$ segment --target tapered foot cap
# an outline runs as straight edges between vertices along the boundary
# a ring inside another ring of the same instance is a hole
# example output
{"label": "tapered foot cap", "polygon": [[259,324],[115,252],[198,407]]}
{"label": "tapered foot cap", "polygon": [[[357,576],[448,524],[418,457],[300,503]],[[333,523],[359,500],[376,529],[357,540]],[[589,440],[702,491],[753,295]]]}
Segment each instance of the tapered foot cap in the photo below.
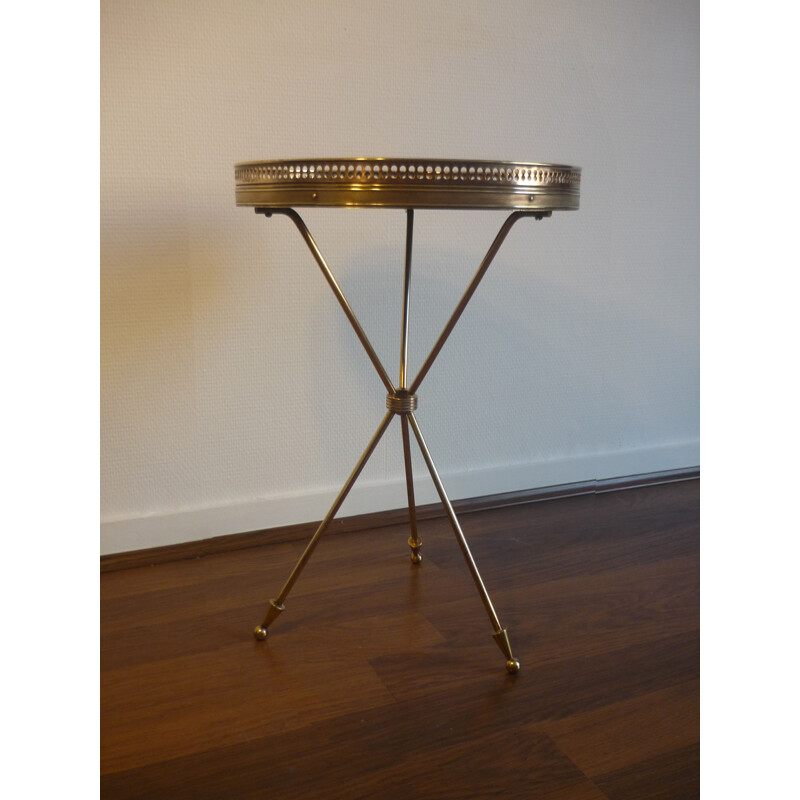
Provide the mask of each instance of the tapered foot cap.
{"label": "tapered foot cap", "polygon": [[503,629],[493,634],[493,638],[507,659],[506,664],[506,668],[509,673],[513,674],[519,671],[520,667],[520,662],[514,656],[512,652],[508,636],[507,630]]}
{"label": "tapered foot cap", "polygon": [[266,640],[268,635],[267,630],[272,623],[285,608],[283,604],[274,599],[270,601],[265,618],[260,625],[255,628],[254,634],[257,639],[261,641]]}

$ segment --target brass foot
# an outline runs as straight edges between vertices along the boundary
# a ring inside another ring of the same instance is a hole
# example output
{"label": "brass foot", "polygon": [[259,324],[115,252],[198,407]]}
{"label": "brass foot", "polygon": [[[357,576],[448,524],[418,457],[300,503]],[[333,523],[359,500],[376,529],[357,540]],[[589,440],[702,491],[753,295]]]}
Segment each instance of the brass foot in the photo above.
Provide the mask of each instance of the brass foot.
{"label": "brass foot", "polygon": [[498,646],[506,657],[506,668],[509,673],[514,674],[520,670],[520,662],[514,657],[512,653],[507,630],[503,629],[492,635]]}
{"label": "brass foot", "polygon": [[281,603],[279,603],[275,600],[271,600],[264,620],[261,624],[255,628],[254,635],[259,641],[263,641],[267,639],[268,634],[267,630],[270,625],[284,609],[286,607]]}
{"label": "brass foot", "polygon": [[412,554],[411,559],[412,563],[419,564],[422,560],[422,556],[420,552],[420,548],[422,542],[420,537],[414,538],[413,536],[408,539],[408,543],[412,550]]}

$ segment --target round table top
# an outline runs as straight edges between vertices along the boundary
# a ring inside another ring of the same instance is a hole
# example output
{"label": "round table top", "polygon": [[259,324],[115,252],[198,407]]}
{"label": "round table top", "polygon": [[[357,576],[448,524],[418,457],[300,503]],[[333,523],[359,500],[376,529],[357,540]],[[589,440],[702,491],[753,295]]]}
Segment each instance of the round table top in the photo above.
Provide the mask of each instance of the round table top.
{"label": "round table top", "polygon": [[285,208],[294,206],[485,209],[567,210],[579,208],[580,184],[580,168],[556,164],[490,161],[371,158],[348,158],[245,162],[235,165],[236,205],[269,208]]}

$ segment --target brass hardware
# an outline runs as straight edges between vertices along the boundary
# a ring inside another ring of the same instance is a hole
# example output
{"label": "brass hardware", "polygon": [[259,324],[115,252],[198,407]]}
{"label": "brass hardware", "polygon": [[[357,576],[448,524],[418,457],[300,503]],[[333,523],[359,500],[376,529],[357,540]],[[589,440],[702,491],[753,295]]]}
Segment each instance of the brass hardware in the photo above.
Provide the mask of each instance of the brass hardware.
{"label": "brass hardware", "polygon": [[[568,166],[511,162],[482,162],[393,159],[347,159],[341,160],[250,162],[236,165],[236,205],[255,206],[256,212],[269,217],[277,213],[291,218],[331,288],[386,389],[387,412],[324,519],[309,542],[277,598],[271,601],[262,624],[255,628],[256,639],[266,640],[268,629],[282,611],[290,591],[394,417],[400,417],[409,512],[411,559],[416,565],[422,561],[420,537],[417,528],[409,432],[411,428],[493,628],[493,637],[504,656],[508,673],[517,673],[521,665],[512,653],[507,630],[502,627],[413,412],[418,408],[417,390],[431,368],[513,225],[524,216],[540,220],[558,209],[578,209],[580,189],[580,169]],[[407,224],[404,270],[399,387],[395,388],[301,217],[291,206],[311,205],[405,207]],[[465,292],[411,385],[407,385],[409,305],[414,208],[518,208],[506,219]]]}
{"label": "brass hardware", "polygon": [[407,414],[417,409],[418,400],[416,395],[410,393],[404,389],[400,389],[394,393],[387,395],[386,402],[386,408],[397,414]]}

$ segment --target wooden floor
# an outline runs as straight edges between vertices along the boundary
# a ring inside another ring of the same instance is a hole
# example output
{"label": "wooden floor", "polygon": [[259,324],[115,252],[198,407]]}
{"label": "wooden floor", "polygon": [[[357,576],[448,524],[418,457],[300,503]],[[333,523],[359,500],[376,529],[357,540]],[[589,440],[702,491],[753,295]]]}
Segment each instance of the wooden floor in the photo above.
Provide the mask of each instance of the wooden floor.
{"label": "wooden floor", "polygon": [[275,798],[279,799],[548,798],[555,800],[636,800],[699,797],[699,480],[672,484],[537,503],[464,515],[461,523],[522,670],[508,676],[490,624],[446,519],[429,521],[422,525],[424,563],[412,567],[403,526],[324,538],[290,596],[266,643],[255,642],[251,629],[261,620],[267,600],[278,592],[304,545],[293,542],[102,574],[102,798]]}

